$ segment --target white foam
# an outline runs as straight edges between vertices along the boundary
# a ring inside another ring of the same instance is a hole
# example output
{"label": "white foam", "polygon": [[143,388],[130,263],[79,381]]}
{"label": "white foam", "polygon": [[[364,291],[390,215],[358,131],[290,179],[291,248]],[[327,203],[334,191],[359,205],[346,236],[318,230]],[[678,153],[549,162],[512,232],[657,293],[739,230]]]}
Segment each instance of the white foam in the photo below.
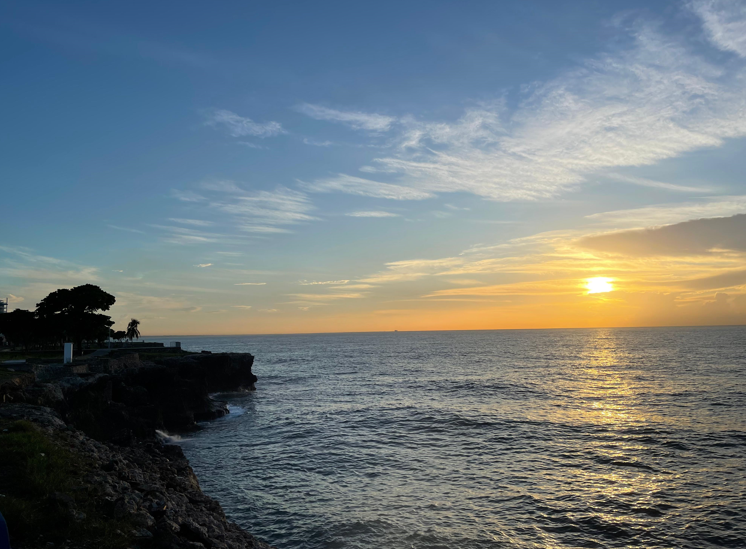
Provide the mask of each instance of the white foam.
{"label": "white foam", "polygon": [[156,434],[161,442],[168,444],[178,444],[187,440],[178,435],[170,435],[165,432],[160,430],[156,430]]}

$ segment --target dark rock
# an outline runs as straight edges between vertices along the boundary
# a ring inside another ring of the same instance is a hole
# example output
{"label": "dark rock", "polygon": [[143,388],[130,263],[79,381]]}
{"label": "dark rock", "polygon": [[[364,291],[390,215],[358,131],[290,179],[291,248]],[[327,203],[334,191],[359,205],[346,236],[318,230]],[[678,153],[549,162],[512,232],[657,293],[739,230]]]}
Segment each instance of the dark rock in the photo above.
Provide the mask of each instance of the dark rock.
{"label": "dark rock", "polygon": [[[226,405],[211,398],[210,393],[253,389],[256,378],[251,371],[254,356],[237,354],[201,354],[158,360],[156,364],[143,362],[136,355],[117,362],[91,363],[87,369],[96,373],[69,376],[47,384],[14,385],[14,404],[0,404],[0,418],[13,420],[24,419],[34,422],[94,467],[80,478],[81,484],[73,490],[78,502],[83,498],[108,515],[126,521],[139,547],[156,549],[272,549],[226,519],[220,504],[201,492],[198,480],[180,446],[162,444],[156,437],[156,430],[174,432],[196,428],[196,422],[219,417],[227,413]],[[48,504],[60,507],[75,521],[86,521],[85,514],[77,511],[72,495],[56,493],[49,497]],[[20,401],[45,404],[54,408],[16,403]],[[66,545],[76,547],[74,539]]]}
{"label": "dark rock", "polygon": [[61,511],[72,518],[75,516],[76,506],[75,500],[68,494],[57,492],[52,492],[47,498],[47,502],[50,508],[57,511]]}
{"label": "dark rock", "polygon": [[148,513],[143,511],[139,511],[133,515],[132,520],[133,524],[139,527],[146,528],[151,528],[156,525],[156,520]]}
{"label": "dark rock", "polygon": [[153,538],[153,534],[148,530],[144,528],[138,528],[134,530],[133,529],[133,534],[136,539],[143,540]]}
{"label": "dark rock", "polygon": [[134,515],[138,511],[138,507],[136,498],[130,494],[126,494],[117,500],[114,505],[113,514],[114,517],[119,519],[129,515]]}
{"label": "dark rock", "polygon": [[197,523],[191,519],[185,519],[180,526],[180,534],[188,540],[199,542],[209,547],[211,544],[207,529]]}

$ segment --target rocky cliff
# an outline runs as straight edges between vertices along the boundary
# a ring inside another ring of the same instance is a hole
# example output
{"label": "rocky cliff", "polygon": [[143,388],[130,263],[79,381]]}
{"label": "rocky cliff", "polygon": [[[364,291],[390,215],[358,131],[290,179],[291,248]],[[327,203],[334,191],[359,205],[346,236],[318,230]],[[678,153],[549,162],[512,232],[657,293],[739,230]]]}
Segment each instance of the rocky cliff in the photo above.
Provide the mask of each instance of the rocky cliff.
{"label": "rocky cliff", "polygon": [[[38,461],[35,451],[10,453],[0,468],[0,509],[7,518],[15,547],[129,547],[183,549],[228,549],[269,547],[226,519],[219,504],[201,492],[199,484],[180,447],[161,443],[155,431],[178,432],[197,428],[197,422],[217,418],[227,413],[225,405],[210,398],[211,392],[253,390],[256,379],[251,370],[254,358],[248,354],[198,354],[147,362],[134,355],[113,359],[102,358],[75,364],[77,374],[66,375],[50,383],[35,382],[25,374],[1,385],[0,392],[6,404],[0,405],[1,447],[4,439],[17,445],[51,444],[43,456],[60,452],[66,457],[57,460],[59,471],[49,478],[57,479],[33,493],[16,482],[18,474],[28,474],[29,463]],[[47,523],[36,529],[18,509],[46,509],[40,515]],[[87,523],[99,525],[110,534],[85,534]],[[57,515],[59,527],[48,532],[49,517]],[[39,435],[29,431],[37,430],[45,439],[40,442],[19,442]]]}

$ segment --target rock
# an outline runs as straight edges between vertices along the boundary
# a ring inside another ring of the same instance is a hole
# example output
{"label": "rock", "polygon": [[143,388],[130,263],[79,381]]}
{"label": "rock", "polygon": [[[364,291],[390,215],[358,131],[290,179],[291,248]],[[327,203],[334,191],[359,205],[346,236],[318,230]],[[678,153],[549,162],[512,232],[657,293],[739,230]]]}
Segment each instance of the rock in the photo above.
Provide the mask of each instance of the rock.
{"label": "rock", "polygon": [[197,523],[191,519],[185,519],[181,524],[180,532],[182,536],[189,540],[198,542],[204,544],[210,545],[210,540],[208,534],[207,529]]}
{"label": "rock", "polygon": [[114,517],[119,519],[129,515],[135,514],[138,510],[137,499],[130,494],[126,494],[115,502],[113,513]]}
{"label": "rock", "polygon": [[166,532],[172,534],[177,534],[180,530],[180,525],[170,520],[163,518],[165,519],[158,520],[156,528],[160,531]]}
{"label": "rock", "polygon": [[[202,354],[159,360],[157,364],[130,359],[100,367],[101,372],[66,377],[47,384],[31,383],[13,390],[14,404],[0,404],[0,418],[12,420],[24,419],[33,422],[79,457],[88,469],[79,477],[80,485],[69,494],[55,493],[49,497],[48,504],[61,507],[73,521],[83,522],[91,519],[76,508],[75,501],[83,501],[126,525],[119,528],[131,533],[140,548],[163,549],[272,549],[226,519],[220,504],[201,491],[197,478],[181,448],[176,445],[163,445],[155,436],[156,429],[171,432],[196,428],[196,421],[218,417],[226,413],[225,405],[210,398],[210,393],[253,389],[256,378],[251,371],[253,356],[246,354]],[[78,547],[74,539],[62,546]],[[19,402],[43,402],[44,406]],[[88,367],[95,372],[95,364]]]}
{"label": "rock", "polygon": [[136,526],[144,528],[150,528],[156,525],[156,521],[149,513],[142,511],[138,511],[133,515],[131,520]]}
{"label": "rock", "polygon": [[76,504],[74,499],[68,494],[57,492],[52,492],[47,498],[47,503],[50,508],[67,514],[69,517],[74,519],[76,515]]}
{"label": "rock", "polygon": [[152,500],[147,504],[147,510],[153,517],[158,518],[164,515],[168,509],[168,505],[165,499],[160,499]]}
{"label": "rock", "polygon": [[28,420],[46,429],[60,429],[66,427],[65,423],[55,411],[49,408],[26,404],[7,404],[0,407],[0,418],[8,420]]}
{"label": "rock", "polygon": [[133,536],[137,539],[142,540],[149,539],[153,538],[153,534],[148,530],[144,528],[137,528],[132,531]]}

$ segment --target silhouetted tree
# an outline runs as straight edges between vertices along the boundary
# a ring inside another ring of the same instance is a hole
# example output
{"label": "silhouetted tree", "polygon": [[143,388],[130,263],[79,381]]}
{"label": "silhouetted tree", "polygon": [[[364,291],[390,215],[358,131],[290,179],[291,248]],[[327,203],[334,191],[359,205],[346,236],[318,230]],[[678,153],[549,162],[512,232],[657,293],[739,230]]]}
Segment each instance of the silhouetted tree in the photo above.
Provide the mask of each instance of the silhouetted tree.
{"label": "silhouetted tree", "polygon": [[15,311],[0,315],[0,333],[4,334],[5,338],[12,347],[22,346],[26,351],[32,346],[37,345],[40,341],[41,337],[39,321],[34,313],[26,310],[16,309]]}
{"label": "silhouetted tree", "polygon": [[125,339],[126,339],[126,332],[122,330],[115,331],[113,329],[111,337],[116,341],[121,341]]}
{"label": "silhouetted tree", "polygon": [[138,328],[140,323],[140,321],[136,319],[131,319],[131,320],[127,327],[126,334],[126,338],[131,341],[140,337],[140,333]]}
{"label": "silhouetted tree", "polygon": [[58,340],[71,339],[78,349],[82,349],[83,340],[96,341],[103,341],[108,337],[110,327],[114,324],[110,317],[96,312],[108,310],[115,303],[116,298],[95,285],[87,284],[69,289],[62,289],[54,291],[37,304],[36,315],[43,323],[48,331],[53,332]]}

